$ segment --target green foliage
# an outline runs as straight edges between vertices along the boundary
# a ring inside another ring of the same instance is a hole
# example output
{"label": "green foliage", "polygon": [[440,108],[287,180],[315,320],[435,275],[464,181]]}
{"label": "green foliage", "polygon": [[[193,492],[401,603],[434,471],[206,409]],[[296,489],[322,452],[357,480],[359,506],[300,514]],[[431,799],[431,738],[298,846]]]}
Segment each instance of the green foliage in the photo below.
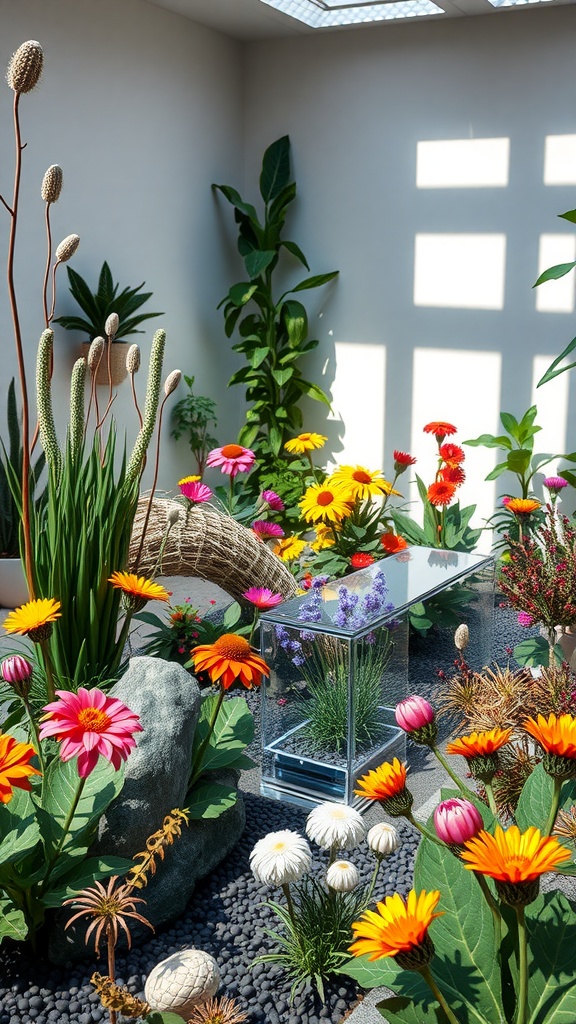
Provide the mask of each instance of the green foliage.
{"label": "green foliage", "polygon": [[114,283],[108,263],[104,261],[99,276],[97,290],[93,293],[84,279],[70,267],[67,267],[70,291],[72,296],[79,306],[84,316],[62,316],[54,320],[66,329],[79,331],[88,335],[89,341],[99,336],[106,338],[105,323],[111,313],[116,313],[120,319],[114,342],[136,333],[144,333],[137,328],[146,320],[163,315],[162,313],[140,313],[136,312],[152,297],[152,292],[141,292],[145,282],[134,288],[126,287],[119,293],[119,283]]}
{"label": "green foliage", "polygon": [[187,435],[188,443],[197,465],[197,474],[202,476],[204,471],[207,456],[210,451],[218,446],[218,440],[211,435],[211,423],[216,428],[217,422],[215,414],[216,404],[213,400],[203,396],[194,395],[193,388],[195,378],[184,375],[184,379],[188,389],[188,394],[175,405],[172,412],[172,418],[173,428],[170,434],[178,441],[182,435]]}
{"label": "green foliage", "polygon": [[31,792],[16,788],[9,803],[1,808],[0,820],[0,939],[9,937],[21,941],[31,937],[43,924],[47,910],[61,906],[63,901],[99,879],[127,871],[132,862],[119,857],[88,857],[88,851],[94,839],[100,817],[122,788],[124,779],[122,770],[117,771],[102,757],[83,785],[80,797],[74,806],[81,780],[78,776],[76,760],[64,763],[56,756],[49,764],[42,781],[33,779]]}
{"label": "green foliage", "polygon": [[[199,720],[195,731],[192,755],[192,763],[197,767],[187,793],[186,804],[192,820],[217,817],[236,802],[237,790],[235,786],[227,785],[210,777],[210,773],[223,770],[234,771],[244,770],[253,767],[253,763],[243,752],[254,737],[254,719],[244,698],[234,698],[223,702],[212,730],[210,726],[218,696],[210,695],[203,699]],[[200,753],[200,762],[195,763]]]}
{"label": "green foliage", "polygon": [[233,631],[241,635],[247,632],[251,627],[240,625],[242,610],[238,602],[233,602],[226,610],[222,619],[201,618],[198,611],[189,604],[170,606],[166,609],[167,619],[161,618],[153,612],[143,611],[136,614],[134,618],[153,627],[153,631],[141,648],[143,654],[178,662],[187,668],[193,667],[189,656],[196,645],[213,643],[225,633]]}
{"label": "green foliage", "polygon": [[246,399],[250,405],[244,426],[239,435],[239,443],[257,451],[261,466],[267,467],[270,456],[277,458],[286,440],[302,427],[301,399],[306,395],[329,406],[329,399],[319,386],[304,377],[299,365],[302,358],[317,347],[318,340],[308,340],[308,316],[301,302],[289,296],[324,285],[337,276],[337,271],[306,278],[278,296],[274,288],[274,275],[284,250],[309,270],[305,256],[296,244],[283,238],[282,233],[288,209],[296,194],[296,183],[290,180],[290,143],[287,135],[271,145],[264,154],[260,179],[260,194],[264,203],[264,215],[261,223],[255,207],[245,202],[233,187],[222,185],[214,185],[234,208],[239,233],[238,250],[243,259],[248,280],[233,285],[222,302],[227,338],[237,329],[241,340],[232,347],[245,357],[246,364],[234,374],[229,383],[246,385]]}
{"label": "green foliage", "polygon": [[[560,355],[553,361],[537,384],[537,388],[559,375],[575,367],[576,362],[572,362],[567,365],[562,365],[564,361],[576,349],[576,337],[569,343]],[[576,267],[576,262],[571,262],[550,267],[540,275],[533,287],[536,287],[550,280],[557,280],[569,273]],[[565,220],[572,224],[576,223],[576,210],[571,210],[557,216],[561,219]],[[576,486],[575,482],[571,481],[572,485]]]}
{"label": "green foliage", "polygon": [[459,501],[441,510],[435,508],[428,499],[426,486],[422,479],[416,475],[418,489],[423,505],[423,524],[421,528],[404,510],[392,508],[388,511],[397,532],[411,544],[467,552],[472,551],[476,546],[482,533],[482,529],[474,529],[469,525],[476,508],[475,504],[461,509]]}
{"label": "green foliage", "polygon": [[[11,557],[18,557],[20,550],[19,545],[22,465],[22,449],[20,423],[17,408],[14,377],[8,388],[7,409],[7,445],[1,440],[2,454],[0,458],[0,558]],[[30,479],[31,493],[34,494],[46,460],[43,451],[31,469]],[[36,496],[36,501],[41,502],[41,496]]]}
{"label": "green foliage", "polygon": [[[542,636],[530,637],[522,641],[514,647],[513,656],[517,663],[521,666],[533,667],[538,666],[548,666],[550,662],[550,647],[548,641]],[[557,665],[561,665],[564,659],[564,654],[559,644],[556,644],[553,649],[555,660]]]}

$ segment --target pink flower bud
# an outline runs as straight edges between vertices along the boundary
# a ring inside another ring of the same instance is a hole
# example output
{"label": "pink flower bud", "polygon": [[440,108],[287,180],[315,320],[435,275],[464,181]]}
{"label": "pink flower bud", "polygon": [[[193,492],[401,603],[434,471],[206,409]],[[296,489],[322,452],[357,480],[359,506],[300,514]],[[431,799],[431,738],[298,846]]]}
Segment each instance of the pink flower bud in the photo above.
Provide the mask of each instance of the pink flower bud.
{"label": "pink flower bud", "polygon": [[413,695],[396,705],[395,716],[397,723],[407,733],[420,729],[434,721],[435,715],[434,709],[428,701],[421,696]]}
{"label": "pink flower bud", "polygon": [[434,812],[434,823],[437,834],[442,841],[451,845],[462,845],[484,828],[482,817],[478,809],[468,800],[461,798],[451,798],[439,803]]}
{"label": "pink flower bud", "polygon": [[31,676],[33,672],[33,667],[27,659],[21,656],[17,655],[3,659],[1,666],[2,678],[9,684],[19,683],[27,681]]}

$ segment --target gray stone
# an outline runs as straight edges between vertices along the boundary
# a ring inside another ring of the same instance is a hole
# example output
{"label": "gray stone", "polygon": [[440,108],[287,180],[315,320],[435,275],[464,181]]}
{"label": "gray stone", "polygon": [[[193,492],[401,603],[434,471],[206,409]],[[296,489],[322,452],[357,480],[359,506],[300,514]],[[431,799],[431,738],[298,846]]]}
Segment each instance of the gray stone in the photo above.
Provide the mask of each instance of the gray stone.
{"label": "gray stone", "polygon": [[[146,848],[146,839],[161,826],[165,815],[175,808],[184,808],[194,734],[200,710],[201,696],[197,681],[178,664],[151,657],[132,658],[127,672],[110,691],[140,716],[144,732],[137,734],[137,747],[130,754],[125,764],[125,783],[121,792],[101,820],[98,837],[90,853],[118,855],[130,858]],[[242,833],[245,822],[245,808],[240,795],[234,805],[216,819],[192,820],[172,846],[166,847],[164,861],[157,860],[157,870],[145,889],[134,894],[146,900],[146,904],[137,904],[135,908],[157,928],[182,913],[199,879],[207,876],[233,848]],[[90,954],[83,943],[88,920],[81,920],[65,931],[71,910],[58,911],[49,946],[50,959],[58,965]],[[222,771],[211,775],[214,781],[237,785],[238,773]],[[133,939],[150,936],[151,930],[128,919]]]}

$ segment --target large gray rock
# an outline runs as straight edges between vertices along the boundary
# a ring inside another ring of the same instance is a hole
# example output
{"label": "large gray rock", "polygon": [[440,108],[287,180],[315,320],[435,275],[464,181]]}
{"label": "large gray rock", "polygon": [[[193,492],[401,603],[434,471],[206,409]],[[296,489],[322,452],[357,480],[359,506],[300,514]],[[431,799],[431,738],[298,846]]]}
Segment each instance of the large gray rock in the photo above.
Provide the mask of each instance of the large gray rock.
{"label": "large gray rock", "polygon": [[[184,808],[194,734],[200,710],[201,696],[197,681],[178,664],[151,657],[132,658],[126,673],[110,692],[140,716],[144,732],[137,734],[137,748],[130,753],[125,765],[125,783],[123,789],[101,820],[97,840],[91,852],[131,857],[146,848],[146,839],[161,826],[165,815],[175,808]],[[239,796],[235,804],[218,818],[193,821],[165,852],[164,861],[157,860],[157,871],[145,889],[134,894],[145,898],[146,904],[136,908],[157,928],[182,913],[199,879],[205,877],[233,849],[245,826],[245,807]],[[67,909],[58,912],[50,940],[50,959],[58,964],[87,955],[83,937],[90,919],[78,922],[68,929],[63,928],[73,912]],[[133,937],[150,936],[151,932],[135,921],[130,926]],[[237,773],[221,772],[217,781],[237,785]]]}

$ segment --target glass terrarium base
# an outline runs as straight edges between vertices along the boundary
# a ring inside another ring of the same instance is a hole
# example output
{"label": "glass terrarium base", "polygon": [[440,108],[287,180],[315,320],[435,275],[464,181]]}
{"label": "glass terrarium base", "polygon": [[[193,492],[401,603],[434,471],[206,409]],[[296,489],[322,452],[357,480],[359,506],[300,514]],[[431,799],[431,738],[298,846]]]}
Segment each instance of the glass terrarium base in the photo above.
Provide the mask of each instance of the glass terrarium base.
{"label": "glass terrarium base", "polygon": [[395,725],[385,724],[381,726],[378,741],[365,751],[365,756],[357,757],[353,772],[347,770],[345,757],[341,755],[309,755],[302,752],[311,747],[306,731],[309,722],[305,721],[289,730],[264,749],[261,784],[261,794],[269,798],[280,799],[308,809],[324,801],[342,802],[351,805],[363,804],[362,798],[354,797],[354,789],[358,778],[383,762],[397,757],[401,760],[405,759],[406,740],[405,733]]}

